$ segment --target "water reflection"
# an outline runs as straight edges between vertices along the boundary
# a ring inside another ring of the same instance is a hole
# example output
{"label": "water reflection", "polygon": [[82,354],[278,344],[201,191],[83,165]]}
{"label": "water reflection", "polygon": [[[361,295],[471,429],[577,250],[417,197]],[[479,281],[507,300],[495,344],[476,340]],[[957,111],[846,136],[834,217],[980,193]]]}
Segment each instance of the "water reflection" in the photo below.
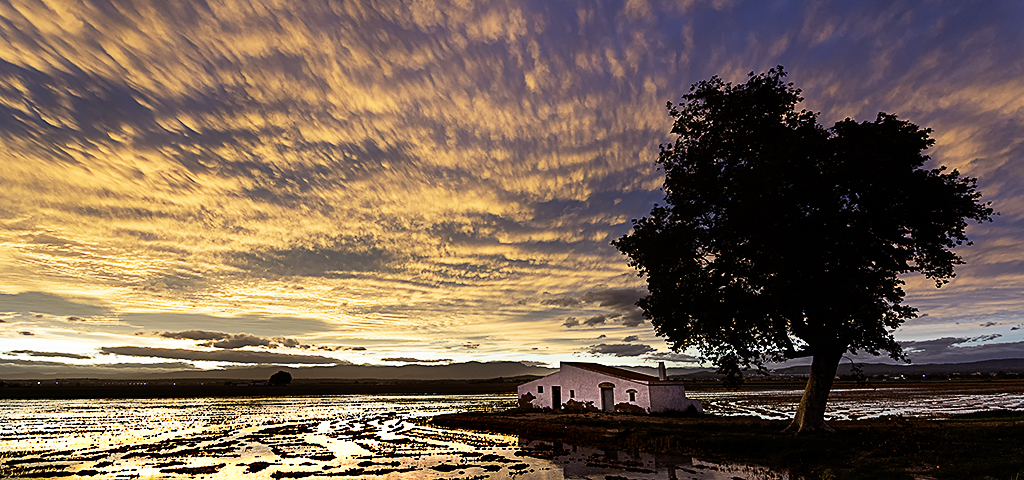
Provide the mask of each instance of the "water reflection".
{"label": "water reflection", "polygon": [[[936,416],[969,413],[996,409],[1013,410],[1024,410],[1024,394],[995,391],[989,392],[954,390],[941,385],[929,388],[917,387],[875,389],[871,388],[833,389],[830,394],[825,417],[830,420],[849,420],[877,418],[895,415],[912,416]],[[730,416],[743,415],[775,420],[794,418],[803,390],[761,390],[756,391],[722,392],[704,391],[688,392],[689,397],[702,400],[706,414]]]}
{"label": "water reflection", "polygon": [[[0,478],[90,477],[108,479],[149,478],[235,478],[258,479],[349,477],[354,478],[481,479],[492,478],[551,479],[788,479],[788,475],[754,466],[715,464],[687,457],[611,452],[570,445],[528,441],[517,437],[433,428],[422,417],[461,411],[503,410],[515,405],[515,395],[381,395],[355,396],[169,399],[55,400],[0,400]],[[1024,395],[1001,393],[962,395],[894,389],[877,395],[869,390],[832,392],[829,415],[833,418],[865,418],[896,413],[913,414],[957,413],[995,408],[1024,409]],[[706,402],[705,411],[721,415],[751,414],[767,418],[789,418],[799,399],[799,391],[690,393]]]}
{"label": "water reflection", "polygon": [[507,409],[515,398],[508,395],[466,395],[462,396],[353,396],[254,398],[205,398],[190,400],[66,400],[0,401],[5,414],[0,420],[0,478],[88,477],[110,479],[145,478],[236,478],[259,479],[348,477],[353,478],[478,479],[492,478],[551,479],[573,478],[648,479],[786,478],[755,467],[717,465],[677,456],[631,455],[568,445],[521,441],[517,437],[433,428],[422,421],[422,417],[457,411]]}
{"label": "water reflection", "polygon": [[547,459],[560,468],[562,476],[556,478],[575,479],[592,479],[602,478],[607,480],[632,479],[659,479],[720,480],[747,479],[770,480],[790,479],[788,474],[775,472],[763,467],[734,464],[719,464],[698,460],[691,457],[671,454],[631,453],[616,451],[609,451],[560,443],[521,440],[518,455]]}

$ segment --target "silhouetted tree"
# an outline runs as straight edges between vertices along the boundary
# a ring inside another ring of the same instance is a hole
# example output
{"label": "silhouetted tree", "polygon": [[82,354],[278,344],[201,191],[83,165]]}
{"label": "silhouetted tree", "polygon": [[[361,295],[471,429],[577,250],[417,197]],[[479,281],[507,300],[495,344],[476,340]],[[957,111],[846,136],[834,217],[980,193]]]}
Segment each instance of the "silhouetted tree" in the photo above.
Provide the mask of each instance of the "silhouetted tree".
{"label": "silhouetted tree", "polygon": [[612,242],[647,281],[649,294],[636,304],[676,351],[695,346],[703,359],[728,367],[737,360],[744,370],[787,358],[813,356],[809,380],[791,428],[801,432],[831,429],[823,422],[826,403],[842,354],[863,351],[905,359],[891,332],[917,313],[915,308],[903,304],[902,274],[921,273],[941,286],[954,276],[953,266],[964,262],[951,248],[967,243],[966,220],[989,221],[993,210],[979,200],[976,179],[940,168],[924,169],[931,131],[881,112],[874,122],[840,121],[828,130],[818,124],[816,113],[794,108],[803,99],[780,66],[760,75],[750,74],[746,84],[725,83],[716,76],[693,85],[681,104],[667,104],[676,141],[662,145],[658,161],[665,169],[665,206],[655,205],[649,217],[633,221],[633,231]]}
{"label": "silhouetted tree", "polygon": [[275,385],[285,385],[289,384],[292,380],[292,375],[285,371],[279,371],[269,377],[269,383]]}

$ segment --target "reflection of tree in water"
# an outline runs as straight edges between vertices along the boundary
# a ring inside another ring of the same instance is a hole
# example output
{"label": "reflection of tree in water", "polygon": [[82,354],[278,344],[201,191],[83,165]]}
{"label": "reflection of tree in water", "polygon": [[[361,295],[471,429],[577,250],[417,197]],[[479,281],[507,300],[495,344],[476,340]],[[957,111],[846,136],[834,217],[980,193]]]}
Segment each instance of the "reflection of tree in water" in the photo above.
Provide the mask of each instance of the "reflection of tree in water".
{"label": "reflection of tree in water", "polygon": [[631,453],[541,441],[533,441],[521,439],[517,455],[549,460],[562,469],[564,478],[604,478],[610,480],[629,478],[662,478],[677,479],[682,474],[687,474],[686,478],[701,480],[737,478],[736,474],[744,474],[742,478],[757,479],[778,478],[775,473],[763,467],[729,464],[718,464],[696,460],[688,456],[669,454],[655,454],[643,452]]}

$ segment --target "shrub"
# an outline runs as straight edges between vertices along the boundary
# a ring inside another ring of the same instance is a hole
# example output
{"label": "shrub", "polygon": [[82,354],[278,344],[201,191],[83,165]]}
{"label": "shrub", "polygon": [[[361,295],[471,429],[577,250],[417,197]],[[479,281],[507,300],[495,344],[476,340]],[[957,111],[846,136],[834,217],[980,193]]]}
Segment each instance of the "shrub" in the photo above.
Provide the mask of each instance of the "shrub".
{"label": "shrub", "polygon": [[587,401],[587,402],[572,400],[568,400],[563,406],[563,411],[572,413],[587,412],[599,412],[600,410],[595,406],[593,401]]}
{"label": "shrub", "polygon": [[620,403],[615,405],[615,412],[633,415],[642,415],[648,413],[645,409],[639,406],[633,404],[627,403]]}

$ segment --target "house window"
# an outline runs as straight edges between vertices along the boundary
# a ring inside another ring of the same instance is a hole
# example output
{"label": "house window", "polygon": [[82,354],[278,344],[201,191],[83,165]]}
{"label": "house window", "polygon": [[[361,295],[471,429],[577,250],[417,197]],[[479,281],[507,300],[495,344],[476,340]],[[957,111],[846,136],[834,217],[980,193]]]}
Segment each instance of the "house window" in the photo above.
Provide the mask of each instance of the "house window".
{"label": "house window", "polygon": [[574,390],[570,390],[569,394],[570,398],[574,398]]}
{"label": "house window", "polygon": [[632,389],[627,391],[627,392],[629,396],[629,401],[634,402],[636,401],[636,395],[637,391]]}
{"label": "house window", "polygon": [[538,389],[538,393],[543,393],[543,386],[540,386],[539,384]]}

